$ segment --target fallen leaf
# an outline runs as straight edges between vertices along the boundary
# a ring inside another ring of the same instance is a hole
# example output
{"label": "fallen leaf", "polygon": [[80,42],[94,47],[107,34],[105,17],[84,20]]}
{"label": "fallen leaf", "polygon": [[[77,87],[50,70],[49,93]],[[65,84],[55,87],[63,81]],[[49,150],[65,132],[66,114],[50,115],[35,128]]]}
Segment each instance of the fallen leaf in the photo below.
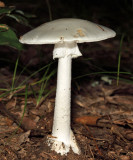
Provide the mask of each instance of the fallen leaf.
{"label": "fallen leaf", "polygon": [[22,123],[22,124],[26,131],[27,130],[35,129],[37,126],[35,121],[27,117],[24,117]]}
{"label": "fallen leaf", "polygon": [[129,130],[126,130],[125,137],[125,138],[129,140],[133,140],[133,131]]}
{"label": "fallen leaf", "polygon": [[29,136],[31,131],[30,130],[26,132],[21,134],[19,137],[18,143],[21,145],[22,143],[29,142]]}
{"label": "fallen leaf", "polygon": [[97,103],[104,102],[104,97],[90,98],[92,97],[84,97],[80,95],[77,95],[75,98],[75,103],[80,106],[84,108],[88,108],[87,107]]}
{"label": "fallen leaf", "polygon": [[122,119],[118,120],[114,120],[113,123],[119,125],[125,126],[126,125],[133,125],[133,121],[131,120],[125,119]]}
{"label": "fallen leaf", "polygon": [[111,129],[112,133],[116,134],[116,135],[122,139],[123,141],[127,143],[127,141],[123,135],[123,131],[121,130],[120,129],[118,126],[114,125],[112,125]]}
{"label": "fallen leaf", "polygon": [[75,117],[74,122],[81,124],[84,124],[94,126],[98,125],[97,124],[98,119],[102,117],[99,116],[82,116],[80,117],[76,118]]}
{"label": "fallen leaf", "polygon": [[106,97],[106,101],[113,104],[120,104],[129,105],[133,105],[133,101],[132,97],[127,96],[129,97],[125,96],[121,96],[117,95],[115,96],[108,96]]}
{"label": "fallen leaf", "polygon": [[15,99],[11,99],[6,105],[6,109],[8,110],[13,109],[16,105],[16,97]]}
{"label": "fallen leaf", "polygon": [[0,7],[5,7],[5,3],[1,1],[0,2]]}
{"label": "fallen leaf", "polygon": [[130,160],[130,156],[126,155],[121,155],[119,158],[119,160]]}

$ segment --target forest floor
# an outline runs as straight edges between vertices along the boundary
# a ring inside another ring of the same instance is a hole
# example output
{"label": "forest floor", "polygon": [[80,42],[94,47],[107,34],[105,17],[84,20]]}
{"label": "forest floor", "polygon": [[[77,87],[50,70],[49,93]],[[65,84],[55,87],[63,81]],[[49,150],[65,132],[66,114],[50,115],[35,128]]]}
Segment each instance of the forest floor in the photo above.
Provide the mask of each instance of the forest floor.
{"label": "forest floor", "polygon": [[[36,100],[32,96],[27,98],[27,105],[24,113],[25,104],[25,100],[24,96],[17,96],[2,98],[0,100],[0,160],[59,160],[103,160],[133,160],[133,85],[120,81],[118,87],[115,80],[109,81],[101,80],[97,83],[85,83],[77,90],[72,92],[72,129],[75,135],[78,144],[81,150],[81,155],[74,154],[71,150],[67,155],[62,156],[50,150],[47,144],[47,137],[50,136],[52,127],[54,105],[55,99],[54,101],[55,92],[50,96],[38,107],[36,107]],[[23,118],[21,123],[21,117]]]}

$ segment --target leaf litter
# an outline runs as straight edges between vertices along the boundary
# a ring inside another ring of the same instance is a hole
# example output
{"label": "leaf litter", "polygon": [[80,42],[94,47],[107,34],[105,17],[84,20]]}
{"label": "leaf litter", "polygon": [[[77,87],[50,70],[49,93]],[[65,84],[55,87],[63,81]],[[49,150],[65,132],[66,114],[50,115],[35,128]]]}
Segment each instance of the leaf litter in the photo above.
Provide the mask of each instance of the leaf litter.
{"label": "leaf litter", "polygon": [[50,136],[52,129],[54,106],[55,101],[54,100],[55,93],[47,97],[43,103],[38,107],[36,107],[36,103],[35,97],[29,96],[27,102],[27,106],[21,125],[19,126],[20,121],[23,113],[24,107],[24,100],[23,96],[13,96],[10,100],[7,96],[7,98],[1,99],[0,104],[0,134],[0,154],[2,159],[6,159],[10,160],[15,159],[35,159],[39,160],[48,159],[60,160],[67,159],[81,159],[85,160],[98,159],[108,159],[121,159],[121,160],[133,158],[133,98],[132,100],[133,89],[132,85],[120,83],[118,87],[116,85],[116,80],[110,85],[101,82],[94,87],[85,83],[82,87],[82,92],[75,92],[72,101],[72,128],[75,134],[78,143],[81,149],[82,155],[77,155],[70,151],[67,156],[62,156],[50,150],[46,143],[47,136]]}

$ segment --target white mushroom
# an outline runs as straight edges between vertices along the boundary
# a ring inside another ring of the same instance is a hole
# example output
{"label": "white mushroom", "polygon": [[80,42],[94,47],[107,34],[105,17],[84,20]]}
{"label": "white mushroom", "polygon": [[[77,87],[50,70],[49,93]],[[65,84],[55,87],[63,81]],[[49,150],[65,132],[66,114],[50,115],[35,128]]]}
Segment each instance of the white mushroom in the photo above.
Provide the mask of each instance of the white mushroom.
{"label": "white mushroom", "polygon": [[75,137],[71,129],[70,119],[71,87],[71,60],[82,55],[78,48],[77,43],[90,42],[98,41],[110,38],[115,36],[116,34],[114,31],[106,27],[88,21],[77,19],[68,18],[64,19],[60,19],[56,20],[46,23],[27,33],[23,37],[19,38],[21,43],[32,44],[55,44],[53,54],[53,58],[59,58],[58,65],[57,88],[56,93],[56,97],[54,114],[54,118],[52,132],[52,136],[48,138],[48,143],[51,147],[51,149],[62,155],[67,154],[71,148],[75,154],[80,154],[80,150],[76,142]]}

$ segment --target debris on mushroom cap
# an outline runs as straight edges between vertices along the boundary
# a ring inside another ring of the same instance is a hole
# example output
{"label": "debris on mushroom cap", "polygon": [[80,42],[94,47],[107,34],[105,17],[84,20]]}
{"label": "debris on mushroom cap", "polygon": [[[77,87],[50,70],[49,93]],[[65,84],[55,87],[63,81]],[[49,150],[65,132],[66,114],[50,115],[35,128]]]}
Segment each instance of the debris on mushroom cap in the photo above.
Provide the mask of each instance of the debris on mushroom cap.
{"label": "debris on mushroom cap", "polygon": [[60,42],[70,42],[74,41],[78,43],[89,42],[98,41],[113,37],[117,34],[112,30],[108,28],[86,20],[77,19],[69,18],[63,18],[65,19],[60,19],[45,23],[38,27],[30,31],[20,38],[20,42],[22,43],[31,44],[54,44]]}

